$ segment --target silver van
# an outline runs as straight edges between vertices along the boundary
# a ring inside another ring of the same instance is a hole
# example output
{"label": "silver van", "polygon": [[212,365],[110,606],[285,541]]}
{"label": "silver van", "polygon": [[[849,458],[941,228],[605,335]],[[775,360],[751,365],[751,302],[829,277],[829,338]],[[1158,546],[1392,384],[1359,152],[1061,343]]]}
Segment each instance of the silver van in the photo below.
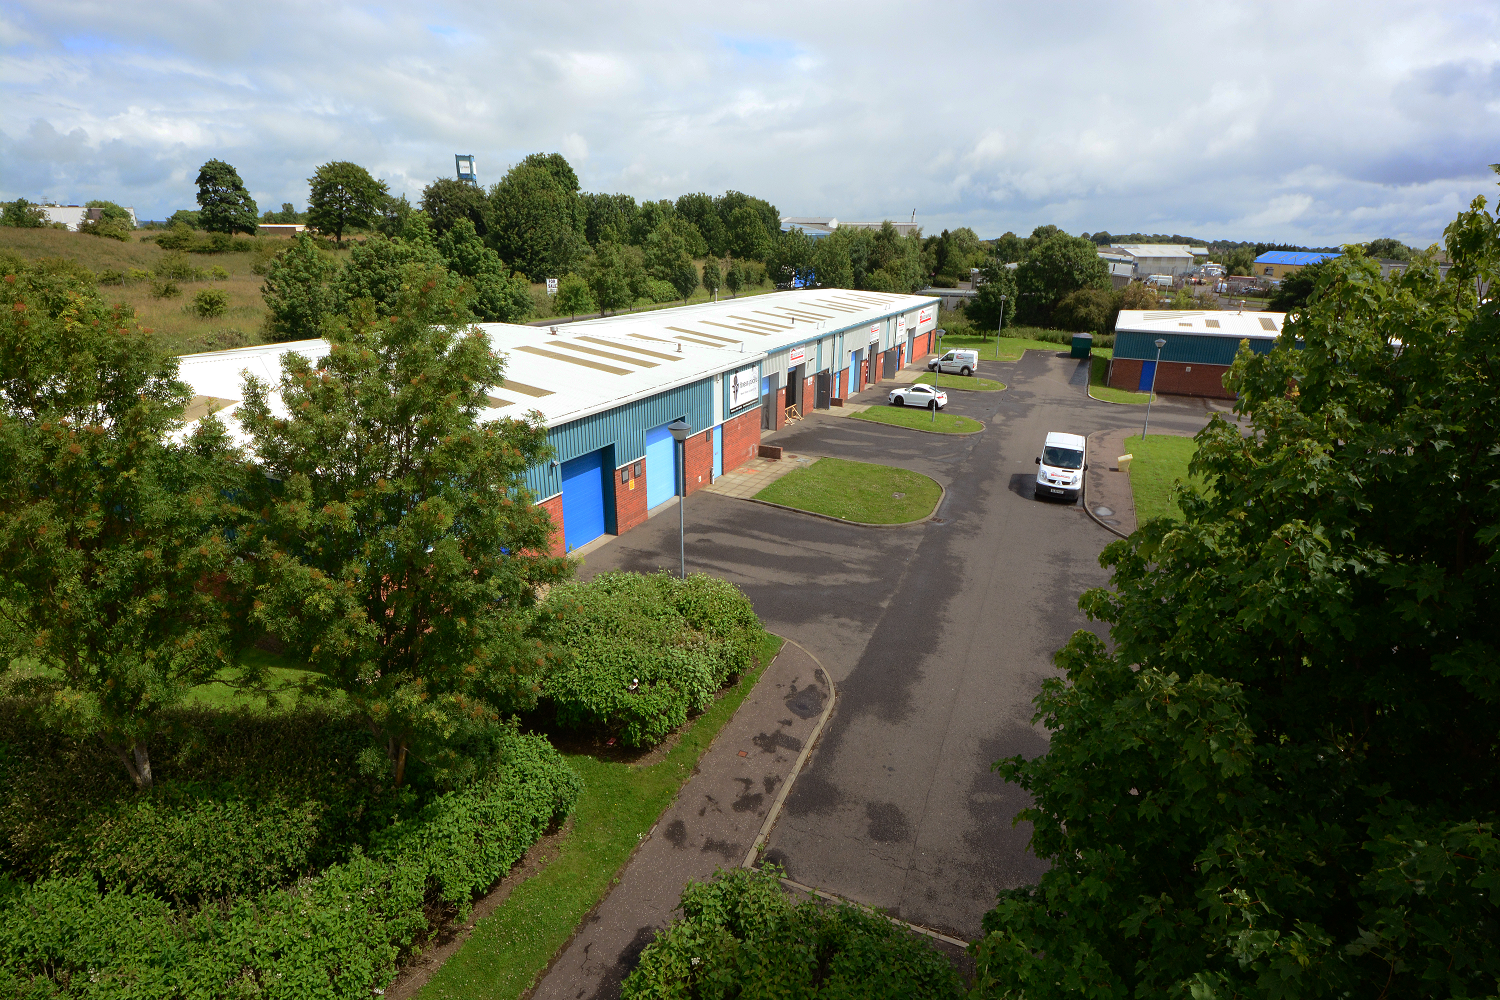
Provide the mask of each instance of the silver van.
{"label": "silver van", "polygon": [[958,374],[965,376],[970,376],[977,370],[978,354],[977,350],[952,350],[937,358],[928,361],[927,366],[929,371],[937,370],[943,373]]}

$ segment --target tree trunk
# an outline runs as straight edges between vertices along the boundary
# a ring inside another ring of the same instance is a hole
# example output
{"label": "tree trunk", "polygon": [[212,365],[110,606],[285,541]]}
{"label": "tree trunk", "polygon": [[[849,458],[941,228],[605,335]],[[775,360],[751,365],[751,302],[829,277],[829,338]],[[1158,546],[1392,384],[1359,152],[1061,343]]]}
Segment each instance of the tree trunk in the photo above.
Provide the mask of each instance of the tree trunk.
{"label": "tree trunk", "polygon": [[150,789],[153,785],[153,775],[147,745],[142,741],[136,740],[128,747],[112,744],[108,744],[120,759],[138,790]]}
{"label": "tree trunk", "polygon": [[392,737],[389,742],[389,754],[394,766],[394,783],[396,787],[401,787],[404,782],[404,775],[408,751],[408,747],[405,742]]}

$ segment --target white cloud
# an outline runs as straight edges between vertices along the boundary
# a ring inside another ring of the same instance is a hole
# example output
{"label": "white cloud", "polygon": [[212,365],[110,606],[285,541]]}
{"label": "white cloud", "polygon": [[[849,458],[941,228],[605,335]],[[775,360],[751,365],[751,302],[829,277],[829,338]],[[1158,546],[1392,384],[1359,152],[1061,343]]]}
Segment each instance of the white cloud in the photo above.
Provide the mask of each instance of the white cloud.
{"label": "white cloud", "polygon": [[192,203],[197,165],[215,155],[234,162],[259,200],[305,204],[306,180],[319,163],[341,158],[363,163],[415,198],[428,179],[451,174],[453,152],[474,152],[486,184],[531,151],[562,151],[590,190],[625,191],[643,199],[733,188],[765,196],[788,214],[907,218],[913,205],[929,230],[968,224],[987,237],[1052,221],[1073,230],[1149,231],[1324,245],[1385,234],[1426,244],[1472,195],[1492,190],[1486,164],[1500,159],[1500,4],[1431,5],[1367,2],[1354,17],[1346,4],[1309,3],[1274,17],[1244,6],[1187,4],[1125,9],[1089,3],[1004,4],[959,0],[930,23],[924,11],[890,0],[799,6],[753,3],[711,8],[681,0],[634,7],[584,0],[567,8],[509,5],[502,11],[453,2],[371,7],[335,0],[314,6],[282,0],[226,7],[176,0],[137,6],[90,0],[11,0],[0,20],[0,197],[114,198],[157,218]]}

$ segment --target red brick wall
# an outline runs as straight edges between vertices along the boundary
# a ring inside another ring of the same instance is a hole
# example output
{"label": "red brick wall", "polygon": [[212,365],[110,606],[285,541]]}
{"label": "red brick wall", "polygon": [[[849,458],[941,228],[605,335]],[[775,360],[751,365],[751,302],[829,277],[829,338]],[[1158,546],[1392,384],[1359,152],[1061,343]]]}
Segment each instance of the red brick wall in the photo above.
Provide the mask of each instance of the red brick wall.
{"label": "red brick wall", "polygon": [[[1163,394],[1232,399],[1236,395],[1222,385],[1222,378],[1228,366],[1209,364],[1188,364],[1164,361],[1158,364],[1155,382],[1156,391]],[[1110,367],[1109,386],[1134,391],[1139,389],[1142,361],[1134,359],[1114,359]]]}
{"label": "red brick wall", "polygon": [[645,521],[647,517],[645,465],[643,458],[640,462],[641,476],[634,476],[635,462],[616,470],[614,476],[615,507],[616,515],[616,533],[622,534]]}
{"label": "red brick wall", "polygon": [[547,512],[551,520],[553,530],[548,553],[556,558],[566,555],[566,545],[564,540],[562,498],[560,494],[542,502],[540,506]]}
{"label": "red brick wall", "polygon": [[723,425],[723,468],[725,472],[737,467],[756,455],[760,439],[760,411],[757,407],[727,421]]}
{"label": "red brick wall", "polygon": [[816,380],[815,375],[803,379],[803,387],[800,395],[802,402],[800,411],[805,415],[816,407]]}
{"label": "red brick wall", "polygon": [[712,442],[712,429],[690,436],[685,443],[686,493],[690,494],[710,484],[711,480],[713,451]]}

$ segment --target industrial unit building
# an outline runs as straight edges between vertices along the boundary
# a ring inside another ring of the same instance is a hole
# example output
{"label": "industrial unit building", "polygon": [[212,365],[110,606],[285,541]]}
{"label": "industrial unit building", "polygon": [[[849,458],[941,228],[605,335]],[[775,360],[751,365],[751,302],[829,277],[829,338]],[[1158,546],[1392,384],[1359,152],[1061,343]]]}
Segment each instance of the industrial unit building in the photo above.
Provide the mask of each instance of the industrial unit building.
{"label": "industrial unit building", "polygon": [[[1246,313],[1199,311],[1157,311],[1121,310],[1116,322],[1114,347],[1107,381],[1111,387],[1134,391],[1156,391],[1167,394],[1234,399],[1235,394],[1223,386],[1223,376],[1232,363],[1242,340],[1256,353],[1269,353],[1284,325],[1285,313]],[[1165,340],[1158,365],[1156,339]]]}
{"label": "industrial unit building", "polygon": [[[894,371],[909,359],[929,352],[939,310],[936,298],[836,290],[779,293],[638,314],[621,315],[546,328],[480,323],[495,350],[506,358],[505,383],[492,389],[482,419],[539,413],[555,458],[528,471],[527,482],[535,500],[549,510],[555,529],[553,551],[560,554],[644,523],[649,510],[674,498],[682,486],[690,494],[757,454],[760,436],[813,408],[825,408]],[[313,359],[327,355],[327,342],[315,340],[182,357],[179,376],[195,390],[189,420],[221,407],[230,430],[239,433],[234,414],[247,372],[274,384],[279,377],[281,356],[291,350]],[[674,442],[667,425],[683,418],[693,429],[684,449],[687,482],[681,484]]]}
{"label": "industrial unit building", "polygon": [[1304,266],[1321,262],[1328,259],[1343,256],[1339,253],[1321,252],[1268,251],[1255,258],[1254,273],[1258,276],[1277,281],[1300,270]]}

